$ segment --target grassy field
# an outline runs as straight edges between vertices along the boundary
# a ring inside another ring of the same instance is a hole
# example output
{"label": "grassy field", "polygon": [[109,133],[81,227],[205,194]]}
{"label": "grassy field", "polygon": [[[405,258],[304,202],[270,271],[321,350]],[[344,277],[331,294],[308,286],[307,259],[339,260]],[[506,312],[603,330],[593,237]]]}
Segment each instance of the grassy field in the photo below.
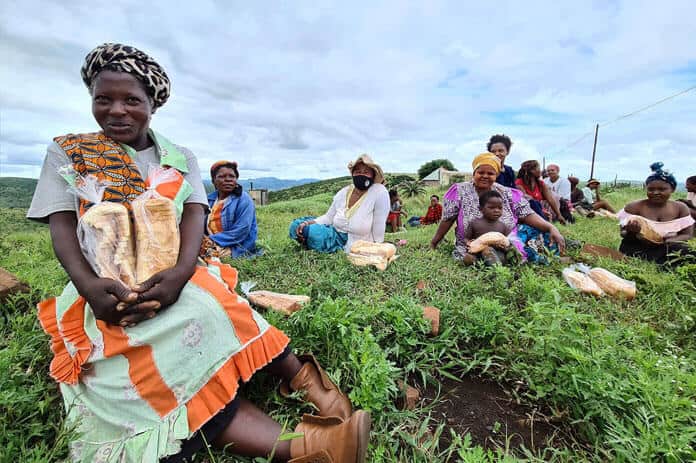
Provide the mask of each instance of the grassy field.
{"label": "grassy field", "polygon": [[[313,196],[276,202],[258,209],[260,243],[267,252],[262,258],[234,262],[242,281],[254,280],[258,288],[312,296],[312,304],[288,318],[270,312],[266,317],[291,335],[296,352],[313,351],[334,379],[340,383],[356,406],[372,410],[374,421],[369,462],[595,461],[696,461],[696,268],[687,266],[673,272],[636,260],[618,262],[602,259],[592,262],[636,282],[639,296],[633,301],[597,299],[576,293],[561,279],[562,264],[508,268],[462,268],[451,260],[452,232],[436,252],[427,247],[434,230],[432,226],[386,236],[390,241],[405,239],[409,242],[399,249],[400,258],[384,272],[351,266],[343,254],[324,255],[303,251],[287,238],[287,224],[297,216],[324,213],[339,183]],[[66,456],[66,432],[62,426],[62,405],[55,385],[48,379],[49,347],[34,314],[37,300],[60,291],[67,279],[52,251],[47,229],[24,221],[22,209],[0,209],[0,265],[25,279],[33,288],[32,294],[16,297],[0,305],[0,462],[55,462]],[[447,423],[436,420],[430,405],[403,412],[396,405],[398,379],[435,390],[444,378],[484,377],[500,382],[516,400],[536,408],[571,437],[561,446],[532,449],[483,446],[466,435],[451,435]],[[258,374],[243,392],[291,429],[306,407],[278,396],[273,379]],[[561,229],[569,237],[617,248],[619,240],[617,223],[598,217]],[[434,305],[442,310],[441,333],[436,337],[427,336],[429,326],[420,316],[423,305]],[[640,190],[619,189],[605,195],[616,207],[643,194]],[[427,194],[405,201],[405,208],[413,215],[424,214],[429,194],[443,190],[428,190]],[[219,462],[250,461],[215,452],[206,458]],[[442,434],[448,434],[447,446],[440,445]],[[426,283],[423,289],[415,287],[420,280]]]}

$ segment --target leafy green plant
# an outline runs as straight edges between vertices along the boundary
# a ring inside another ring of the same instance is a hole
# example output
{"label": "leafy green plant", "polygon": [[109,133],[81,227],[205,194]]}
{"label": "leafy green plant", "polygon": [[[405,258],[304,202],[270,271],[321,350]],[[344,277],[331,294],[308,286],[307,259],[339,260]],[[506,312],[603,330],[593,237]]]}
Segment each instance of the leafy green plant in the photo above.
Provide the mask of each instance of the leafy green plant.
{"label": "leafy green plant", "polygon": [[420,181],[411,180],[413,181],[403,182],[399,185],[399,189],[403,194],[404,196],[409,197],[413,197],[423,195],[425,192],[425,185]]}

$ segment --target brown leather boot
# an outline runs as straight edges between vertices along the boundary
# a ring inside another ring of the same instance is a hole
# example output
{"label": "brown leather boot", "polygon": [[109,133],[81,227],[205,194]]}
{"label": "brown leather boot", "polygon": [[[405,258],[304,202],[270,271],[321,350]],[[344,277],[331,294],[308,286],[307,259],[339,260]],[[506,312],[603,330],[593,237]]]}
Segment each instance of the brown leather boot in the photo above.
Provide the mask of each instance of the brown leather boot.
{"label": "brown leather boot", "polygon": [[347,419],[351,416],[352,408],[350,401],[347,396],[340,391],[320,366],[312,354],[298,356],[298,359],[303,363],[303,367],[289,383],[282,381],[280,385],[280,394],[285,397],[289,396],[292,391],[304,392],[304,400],[313,404],[317,407],[319,415],[324,417],[335,416],[343,419]]}
{"label": "brown leather boot", "polygon": [[335,417],[323,417],[308,415],[304,415],[302,421],[294,431],[304,435],[292,440],[290,444],[291,459],[288,463],[364,463],[368,446],[371,423],[370,413],[359,409],[349,419],[345,420]]}

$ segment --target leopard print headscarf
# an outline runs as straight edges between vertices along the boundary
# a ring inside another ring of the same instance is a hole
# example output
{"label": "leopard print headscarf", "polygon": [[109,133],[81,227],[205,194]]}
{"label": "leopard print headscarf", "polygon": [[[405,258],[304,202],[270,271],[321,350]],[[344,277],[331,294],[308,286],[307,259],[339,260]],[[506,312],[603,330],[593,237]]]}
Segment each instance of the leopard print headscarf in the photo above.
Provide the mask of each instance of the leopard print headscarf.
{"label": "leopard print headscarf", "polygon": [[147,92],[153,99],[155,108],[162,107],[170,96],[170,81],[164,69],[148,55],[134,47],[115,43],[106,43],[94,48],[86,57],[81,70],[82,79],[89,89],[95,77],[105,68],[133,74],[145,85]]}

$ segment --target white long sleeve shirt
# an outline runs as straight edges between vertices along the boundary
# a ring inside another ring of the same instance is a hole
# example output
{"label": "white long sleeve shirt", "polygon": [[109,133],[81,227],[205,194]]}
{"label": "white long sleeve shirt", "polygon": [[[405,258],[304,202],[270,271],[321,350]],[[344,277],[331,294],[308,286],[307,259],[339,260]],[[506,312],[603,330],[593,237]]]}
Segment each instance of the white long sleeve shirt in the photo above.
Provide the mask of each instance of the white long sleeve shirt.
{"label": "white long sleeve shirt", "polygon": [[349,234],[345,249],[348,253],[354,241],[361,240],[380,243],[384,241],[386,221],[390,208],[390,203],[388,191],[382,184],[373,184],[361,198],[349,209],[347,203],[354,189],[353,185],[346,186],[335,195],[328,211],[323,215],[315,219],[315,223],[334,226],[337,231]]}
{"label": "white long sleeve shirt", "polygon": [[571,198],[571,186],[570,182],[567,178],[559,177],[557,181],[553,182],[548,178],[544,179],[544,181],[551,191],[561,198],[569,201]]}

